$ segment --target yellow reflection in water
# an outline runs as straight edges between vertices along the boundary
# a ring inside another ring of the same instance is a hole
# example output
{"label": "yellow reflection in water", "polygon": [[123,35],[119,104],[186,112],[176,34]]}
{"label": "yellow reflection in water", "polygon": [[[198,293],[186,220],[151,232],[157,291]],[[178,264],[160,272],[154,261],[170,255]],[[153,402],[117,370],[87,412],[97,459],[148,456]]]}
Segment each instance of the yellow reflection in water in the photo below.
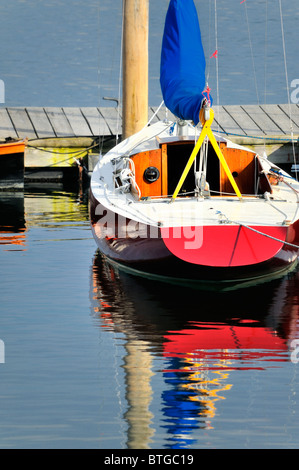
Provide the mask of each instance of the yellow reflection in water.
{"label": "yellow reflection in water", "polygon": [[[190,368],[185,366],[184,370],[191,372],[188,378],[189,382],[182,385],[182,388],[193,392],[189,398],[192,401],[199,401],[203,406],[201,411],[199,411],[199,415],[203,415],[204,417],[213,418],[216,412],[216,402],[220,400],[225,400],[225,396],[219,395],[220,392],[228,391],[232,388],[233,384],[224,383],[230,377],[227,369],[232,362],[222,359],[214,364],[208,364],[204,361],[195,363],[192,357],[187,357],[185,361],[190,363]],[[212,376],[208,376],[209,372]],[[225,371],[220,369],[225,368]]]}
{"label": "yellow reflection in water", "polygon": [[27,194],[24,199],[25,207],[25,215],[28,226],[47,226],[48,224],[52,227],[55,223],[63,223],[64,227],[69,223],[87,221],[88,219],[88,213],[86,204],[82,204],[79,196],[72,194],[62,193],[53,191],[50,194],[42,193]]}

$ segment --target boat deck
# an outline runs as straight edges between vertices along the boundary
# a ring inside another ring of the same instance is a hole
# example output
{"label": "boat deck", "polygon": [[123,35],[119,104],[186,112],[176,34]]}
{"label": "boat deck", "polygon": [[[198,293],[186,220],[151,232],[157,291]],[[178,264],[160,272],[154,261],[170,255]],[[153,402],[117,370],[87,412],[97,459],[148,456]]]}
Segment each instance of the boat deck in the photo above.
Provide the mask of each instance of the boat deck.
{"label": "boat deck", "polygon": [[[261,226],[268,225],[277,224],[282,226],[287,225],[295,220],[297,212],[297,198],[295,194],[289,191],[283,184],[280,188],[276,189],[270,200],[260,197],[245,197],[237,203],[238,199],[234,196],[228,197],[213,197],[202,199],[192,198],[179,198],[171,205],[170,198],[160,199],[154,199],[147,201],[134,201],[130,203],[129,214],[133,219],[138,220],[143,224],[149,224],[153,226],[177,226],[181,227],[186,226],[230,224],[261,225]],[[112,193],[105,199],[106,192],[99,195],[104,198],[106,203],[105,207],[111,204],[118,207],[122,215],[122,210],[127,210],[127,199]],[[136,228],[134,224],[132,227],[133,233]]]}

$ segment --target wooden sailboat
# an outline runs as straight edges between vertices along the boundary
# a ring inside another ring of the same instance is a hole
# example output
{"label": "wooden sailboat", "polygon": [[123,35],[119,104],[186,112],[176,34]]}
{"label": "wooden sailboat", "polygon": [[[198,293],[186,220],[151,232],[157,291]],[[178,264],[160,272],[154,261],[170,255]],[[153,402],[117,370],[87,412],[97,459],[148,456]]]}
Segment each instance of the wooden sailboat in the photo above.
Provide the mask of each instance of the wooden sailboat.
{"label": "wooden sailboat", "polygon": [[132,135],[126,135],[123,141],[100,159],[92,174],[90,214],[93,234],[102,254],[125,269],[141,275],[190,284],[225,282],[244,284],[282,275],[297,264],[299,245],[299,183],[288,174],[264,158],[211,132],[214,114],[210,94],[205,82],[205,62],[196,10],[192,0],[171,0],[166,18],[161,59],[161,86],[165,104],[178,119],[173,122],[165,121],[146,126]]}

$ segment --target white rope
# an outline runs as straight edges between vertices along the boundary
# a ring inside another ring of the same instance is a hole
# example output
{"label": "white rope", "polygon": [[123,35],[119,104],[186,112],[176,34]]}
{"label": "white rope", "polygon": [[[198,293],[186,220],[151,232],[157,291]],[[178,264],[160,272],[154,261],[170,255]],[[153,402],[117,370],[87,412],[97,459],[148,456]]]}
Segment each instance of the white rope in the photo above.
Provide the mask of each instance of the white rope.
{"label": "white rope", "polygon": [[289,246],[295,248],[299,250],[299,245],[296,245],[282,240],[274,237],[272,236],[259,231],[247,225],[237,221],[232,221],[227,219],[229,223],[233,223],[246,228],[256,233],[264,236],[268,238],[278,242]]}
{"label": "white rope", "polygon": [[136,189],[138,193],[139,199],[141,198],[141,191],[136,181],[135,174],[135,164],[133,160],[134,159],[128,158],[130,167],[131,165],[130,171],[131,169],[130,177],[131,185]]}
{"label": "white rope", "polygon": [[164,104],[164,100],[163,100],[156,111],[155,112],[154,114],[150,119],[145,127],[148,127],[152,121],[156,116],[160,110],[161,108]]}

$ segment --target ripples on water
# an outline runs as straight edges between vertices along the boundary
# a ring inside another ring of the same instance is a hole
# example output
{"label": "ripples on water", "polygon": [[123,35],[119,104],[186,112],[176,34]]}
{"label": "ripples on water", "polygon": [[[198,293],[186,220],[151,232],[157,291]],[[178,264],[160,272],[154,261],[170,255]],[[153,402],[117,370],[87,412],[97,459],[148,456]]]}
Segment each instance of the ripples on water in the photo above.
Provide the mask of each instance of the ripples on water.
{"label": "ripples on water", "polygon": [[271,448],[297,448],[299,444],[297,389],[298,385],[296,355],[293,341],[298,338],[298,270],[280,280],[250,288],[227,292],[213,293],[153,282],[125,274],[109,264],[98,254],[89,228],[87,196],[52,191],[26,193],[24,198],[20,195],[0,197],[1,228],[0,241],[0,261],[2,265],[0,335],[5,344],[5,363],[0,365],[0,447],[24,448],[82,448],[123,449]]}
{"label": "ripples on water", "polygon": [[[298,270],[283,279],[253,288],[217,294],[158,284],[124,274],[99,257],[89,227],[87,194],[73,194],[57,190],[47,192],[43,190],[11,195],[0,194],[0,339],[5,343],[5,363],[0,363],[0,448],[7,448],[183,448],[299,448],[297,387],[297,364],[292,361],[292,341],[298,337]],[[5,106],[97,106],[104,96],[118,96],[121,17],[121,2],[73,1],[71,12],[67,1],[43,2],[14,0],[3,5],[0,48],[2,60],[1,78],[6,86]],[[220,104],[249,104],[257,101],[244,8],[238,1],[233,15],[228,1],[220,0],[218,17]],[[247,2],[260,101],[264,103],[286,102],[284,68],[277,3],[268,10],[269,24],[266,50],[264,19],[266,14],[264,2]],[[168,1],[151,3],[150,20],[150,105],[160,105],[159,58],[163,25]],[[289,80],[297,79],[297,25],[298,2],[293,0],[283,5]],[[215,33],[210,3],[197,3],[201,17],[205,18],[202,29],[207,58],[214,52]],[[215,63],[208,59],[209,81],[216,97]]]}
{"label": "ripples on water", "polygon": [[[293,380],[296,375],[296,365],[290,366],[289,345],[298,335],[298,273],[268,285],[218,295],[165,285],[127,276],[96,256],[93,271],[95,291],[95,314],[101,321],[101,327],[112,332],[122,333],[125,337],[125,348],[124,367],[126,375],[127,398],[130,409],[125,415],[129,428],[128,446],[133,448],[157,443],[155,435],[162,432],[163,439],[157,444],[167,448],[211,447],[244,447],[248,446],[267,447],[284,446],[288,431],[286,423],[297,410]],[[158,416],[153,416],[151,411],[155,398],[159,403],[159,432],[156,427]],[[151,383],[156,373],[163,384],[158,395]],[[289,444],[297,446],[299,434]],[[290,400],[286,406],[285,400]]]}
{"label": "ripples on water", "polygon": [[[71,0],[67,2],[60,0],[11,0],[1,4],[0,54],[1,58],[0,78],[5,82],[5,106],[76,106],[108,106],[109,102],[103,101],[103,97],[119,98],[119,86],[122,16],[122,0],[87,0],[83,1]],[[246,3],[224,0],[217,0],[217,33],[215,27],[214,3],[196,0],[207,63],[207,73],[215,104],[274,104],[287,103],[286,82],[278,1],[271,2],[271,9],[264,0],[254,0]],[[158,106],[162,100],[159,81],[160,53],[165,18],[169,0],[150,1],[149,36],[149,105]],[[289,0],[282,3],[289,84],[298,77],[297,65],[298,49],[298,39],[297,26],[299,7],[297,0]],[[218,65],[219,70],[217,74],[215,60],[210,58],[218,46]]]}

